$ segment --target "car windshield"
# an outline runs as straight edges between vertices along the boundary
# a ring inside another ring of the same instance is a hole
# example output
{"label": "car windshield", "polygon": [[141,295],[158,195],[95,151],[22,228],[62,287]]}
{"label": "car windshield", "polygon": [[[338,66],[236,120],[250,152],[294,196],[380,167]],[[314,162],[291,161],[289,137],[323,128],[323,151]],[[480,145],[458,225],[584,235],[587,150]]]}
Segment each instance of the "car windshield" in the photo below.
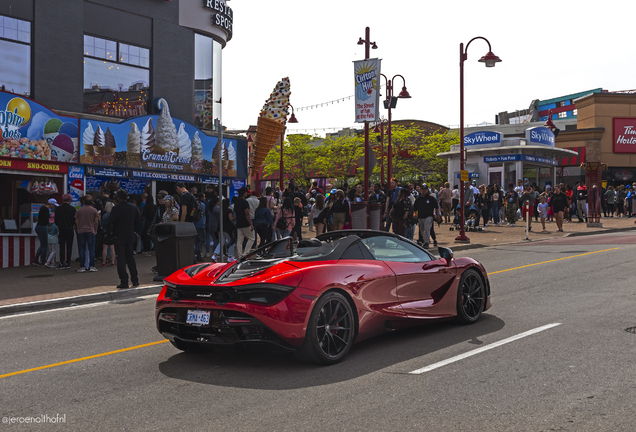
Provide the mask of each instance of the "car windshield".
{"label": "car windshield", "polygon": [[300,241],[296,249],[296,255],[291,258],[291,261],[312,261],[319,260],[328,256],[335,250],[338,245],[340,240],[330,241],[321,241],[316,239],[312,239],[308,241]]}
{"label": "car windshield", "polygon": [[240,261],[245,262],[249,262],[268,261],[284,259],[289,259],[293,261],[310,261],[323,259],[333,253],[340,243],[340,239],[323,241],[314,238],[300,241],[297,245],[294,245],[291,238],[285,238],[274,242],[270,243],[246,256]]}

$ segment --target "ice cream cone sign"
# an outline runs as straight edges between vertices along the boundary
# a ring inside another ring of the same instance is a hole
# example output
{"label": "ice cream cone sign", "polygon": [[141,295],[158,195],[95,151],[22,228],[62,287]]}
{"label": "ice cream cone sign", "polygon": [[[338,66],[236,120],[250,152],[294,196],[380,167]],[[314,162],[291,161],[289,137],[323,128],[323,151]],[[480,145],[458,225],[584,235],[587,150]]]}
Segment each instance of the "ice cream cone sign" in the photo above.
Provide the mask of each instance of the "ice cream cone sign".
{"label": "ice cream cone sign", "polygon": [[[285,130],[288,114],[289,114],[290,82],[289,78],[284,78],[279,81],[267,100],[260,113],[257,124],[256,138],[254,144],[254,150],[258,155],[266,154],[270,151],[280,135]],[[252,168],[257,170],[264,161],[260,157],[255,159],[256,165]]]}

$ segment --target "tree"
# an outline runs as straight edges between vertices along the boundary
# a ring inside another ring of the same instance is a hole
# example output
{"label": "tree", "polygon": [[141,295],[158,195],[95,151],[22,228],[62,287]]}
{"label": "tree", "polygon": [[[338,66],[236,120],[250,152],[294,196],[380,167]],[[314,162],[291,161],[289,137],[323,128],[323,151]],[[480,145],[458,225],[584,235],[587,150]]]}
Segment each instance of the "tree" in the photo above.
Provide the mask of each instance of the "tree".
{"label": "tree", "polygon": [[[348,173],[357,165],[359,160],[364,154],[364,138],[357,136],[344,136],[334,140],[327,138],[318,148],[316,163],[318,172],[322,173],[321,177],[332,178],[346,183],[350,178]],[[364,173],[359,166],[353,177],[359,182]]]}
{"label": "tree", "polygon": [[[296,185],[310,186],[312,177],[317,168],[316,160],[318,156],[317,148],[311,143],[318,139],[309,135],[299,134],[296,134],[287,136],[288,140],[283,145],[284,177],[283,182],[293,180]],[[275,146],[268,154],[264,162],[265,166],[264,171],[265,175],[270,175],[280,170],[280,146]]]}

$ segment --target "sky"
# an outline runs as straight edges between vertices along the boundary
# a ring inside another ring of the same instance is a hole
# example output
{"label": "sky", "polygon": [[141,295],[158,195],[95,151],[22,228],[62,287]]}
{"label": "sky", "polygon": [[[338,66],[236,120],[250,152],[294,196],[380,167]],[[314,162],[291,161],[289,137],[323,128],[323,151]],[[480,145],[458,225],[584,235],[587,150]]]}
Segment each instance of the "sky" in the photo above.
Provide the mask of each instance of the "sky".
{"label": "sky", "polygon": [[[468,1],[342,0],[337,1],[283,0],[233,0],[228,3],[234,11],[233,36],[223,51],[223,123],[229,130],[244,130],[255,124],[263,104],[281,78],[290,77],[292,102],[299,124],[288,124],[287,133],[308,133],[320,136],[347,127],[364,127],[354,122],[354,92],[353,61],[364,59],[364,46],[356,43],[365,36],[365,27],[370,27],[370,39],[379,46],[369,56],[382,59],[382,73],[390,79],[399,73],[404,77],[411,99],[400,99],[391,114],[394,120],[418,119],[456,128],[460,122],[459,85],[459,45],[479,35],[488,38],[494,53],[503,60],[492,69],[477,61],[489,51],[484,40],[475,40],[468,49],[468,58],[464,64],[465,126],[493,123],[498,112],[527,109],[533,99],[543,100],[598,88],[613,91],[636,89],[632,17],[636,15],[636,2],[611,0],[593,3],[564,0],[553,2]],[[402,78],[395,78],[395,95],[402,89]],[[386,118],[388,112],[381,107],[381,116]],[[304,107],[326,104],[312,109]]]}

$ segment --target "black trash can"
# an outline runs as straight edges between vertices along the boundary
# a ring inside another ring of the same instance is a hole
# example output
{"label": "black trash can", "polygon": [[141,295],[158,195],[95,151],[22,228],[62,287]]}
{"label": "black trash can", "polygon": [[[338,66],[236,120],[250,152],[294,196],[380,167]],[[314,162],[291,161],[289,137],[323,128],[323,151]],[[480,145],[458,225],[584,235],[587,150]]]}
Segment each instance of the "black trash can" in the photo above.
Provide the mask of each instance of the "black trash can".
{"label": "black trash can", "polygon": [[197,236],[197,231],[192,222],[170,222],[155,225],[152,229],[151,236],[155,249],[158,273],[154,280],[159,281],[178,270],[194,263],[194,248]]}

